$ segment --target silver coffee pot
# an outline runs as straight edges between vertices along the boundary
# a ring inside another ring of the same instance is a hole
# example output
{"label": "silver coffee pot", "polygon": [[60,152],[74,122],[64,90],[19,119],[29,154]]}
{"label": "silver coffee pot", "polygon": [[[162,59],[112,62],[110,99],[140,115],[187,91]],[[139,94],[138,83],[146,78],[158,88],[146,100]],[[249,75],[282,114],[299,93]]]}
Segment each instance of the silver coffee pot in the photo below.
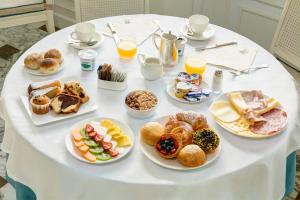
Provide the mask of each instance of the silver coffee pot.
{"label": "silver coffee pot", "polygon": [[[176,65],[178,60],[178,51],[176,43],[177,43],[177,36],[171,33],[171,31],[167,32],[169,33],[162,33],[161,35],[156,33],[154,33],[152,38],[154,46],[156,47],[159,52],[159,56],[162,64],[163,64],[164,67],[168,67]],[[158,38],[160,38],[160,43],[158,46]]]}

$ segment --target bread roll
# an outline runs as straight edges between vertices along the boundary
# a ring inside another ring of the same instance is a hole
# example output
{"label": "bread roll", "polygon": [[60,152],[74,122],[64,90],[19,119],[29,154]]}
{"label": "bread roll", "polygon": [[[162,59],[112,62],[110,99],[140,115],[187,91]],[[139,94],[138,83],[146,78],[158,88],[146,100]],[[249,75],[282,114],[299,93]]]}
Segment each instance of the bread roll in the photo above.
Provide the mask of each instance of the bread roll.
{"label": "bread roll", "polygon": [[190,144],[181,149],[181,150],[178,155],[177,158],[179,162],[180,163],[185,166],[190,167],[196,167],[204,164],[206,160],[206,156],[204,152],[198,145]]}
{"label": "bread roll", "polygon": [[43,54],[37,53],[33,53],[28,55],[27,55],[25,59],[24,58],[24,63],[25,67],[29,68],[30,69],[36,70],[39,69],[40,66],[39,65],[43,58]]}
{"label": "bread roll", "polygon": [[160,138],[164,133],[164,128],[160,123],[156,122],[148,122],[150,123],[146,123],[140,130],[141,138],[145,143],[153,146],[158,142]]}
{"label": "bread roll", "polygon": [[62,56],[59,50],[55,49],[51,49],[49,50],[44,54],[44,58],[51,58],[56,59],[60,64],[62,61]]}
{"label": "bread roll", "polygon": [[50,58],[46,58],[44,59],[40,62],[40,66],[39,71],[44,74],[50,74],[55,72],[59,69],[59,65],[60,66],[58,61],[54,59]]}

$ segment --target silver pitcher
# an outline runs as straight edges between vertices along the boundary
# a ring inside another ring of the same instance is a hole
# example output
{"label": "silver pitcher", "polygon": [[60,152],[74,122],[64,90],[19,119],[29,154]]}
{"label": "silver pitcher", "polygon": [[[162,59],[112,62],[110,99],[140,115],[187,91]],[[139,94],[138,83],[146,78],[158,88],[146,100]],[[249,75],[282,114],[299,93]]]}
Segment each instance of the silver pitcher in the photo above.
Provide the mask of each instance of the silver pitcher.
{"label": "silver pitcher", "polygon": [[[162,35],[155,33],[154,33],[152,38],[154,45],[159,51],[160,60],[164,67],[168,67],[176,65],[178,60],[178,51],[176,43],[177,39],[177,36],[171,33],[171,31],[168,32],[170,33],[163,33]],[[157,38],[160,38],[160,45],[157,44]]]}

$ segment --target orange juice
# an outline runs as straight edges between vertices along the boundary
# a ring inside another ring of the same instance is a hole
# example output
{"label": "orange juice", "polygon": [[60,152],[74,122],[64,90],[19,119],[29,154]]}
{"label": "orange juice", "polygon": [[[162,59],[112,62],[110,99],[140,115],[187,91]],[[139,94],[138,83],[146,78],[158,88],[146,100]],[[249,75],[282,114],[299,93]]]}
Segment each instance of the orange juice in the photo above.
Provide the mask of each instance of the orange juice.
{"label": "orange juice", "polygon": [[192,73],[203,75],[206,69],[206,63],[204,59],[200,57],[196,56],[191,56],[193,57],[188,57],[185,62],[185,68],[187,73],[190,74],[194,74]]}
{"label": "orange juice", "polygon": [[134,57],[136,55],[137,51],[137,45],[132,41],[126,40],[122,40],[124,41],[120,41],[117,46],[117,50],[120,57],[126,59],[130,59]]}

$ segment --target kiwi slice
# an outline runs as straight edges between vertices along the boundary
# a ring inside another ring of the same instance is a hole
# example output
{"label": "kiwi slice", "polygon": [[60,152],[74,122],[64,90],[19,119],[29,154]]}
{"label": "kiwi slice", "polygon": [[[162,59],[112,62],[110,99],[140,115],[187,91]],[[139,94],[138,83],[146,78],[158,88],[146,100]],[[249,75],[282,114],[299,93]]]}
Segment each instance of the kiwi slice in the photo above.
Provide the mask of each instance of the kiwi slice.
{"label": "kiwi slice", "polygon": [[111,156],[109,154],[105,153],[101,153],[97,155],[96,154],[96,159],[102,161],[106,161],[111,159]]}
{"label": "kiwi slice", "polygon": [[98,147],[98,144],[96,143],[92,140],[84,140],[84,142],[87,146],[92,148],[93,147]]}
{"label": "kiwi slice", "polygon": [[82,128],[80,131],[81,136],[85,139],[89,139],[89,136],[86,134],[85,129],[86,128]]}
{"label": "kiwi slice", "polygon": [[99,154],[103,152],[103,148],[101,147],[97,147],[93,148],[90,148],[89,151],[93,154]]}

